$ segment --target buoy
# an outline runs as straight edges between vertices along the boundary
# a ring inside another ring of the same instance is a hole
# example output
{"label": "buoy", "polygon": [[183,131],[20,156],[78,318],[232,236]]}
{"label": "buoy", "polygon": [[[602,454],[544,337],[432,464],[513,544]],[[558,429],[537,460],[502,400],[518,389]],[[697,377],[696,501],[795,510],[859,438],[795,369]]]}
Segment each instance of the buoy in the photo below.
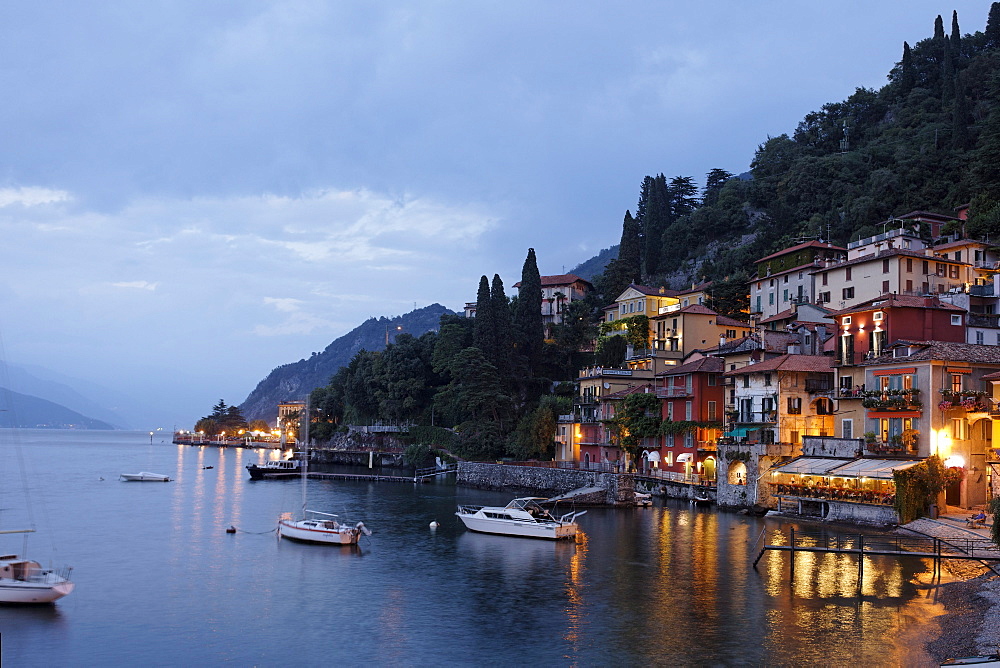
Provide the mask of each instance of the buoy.
{"label": "buoy", "polygon": [[438,522],[436,521],[432,521],[429,526],[433,530],[439,527],[440,526]]}
{"label": "buoy", "polygon": [[236,533],[236,529],[234,526],[230,526],[230,527],[226,529],[226,533],[231,534],[232,534]]}

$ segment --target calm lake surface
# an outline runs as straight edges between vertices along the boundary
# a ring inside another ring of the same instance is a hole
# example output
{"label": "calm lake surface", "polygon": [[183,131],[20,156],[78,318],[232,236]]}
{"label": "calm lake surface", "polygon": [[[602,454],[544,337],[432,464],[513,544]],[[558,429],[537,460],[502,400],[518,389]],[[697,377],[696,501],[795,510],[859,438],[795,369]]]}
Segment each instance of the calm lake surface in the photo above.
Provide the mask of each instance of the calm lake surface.
{"label": "calm lake surface", "polygon": [[[0,657],[4,666],[203,665],[601,666],[616,665],[914,665],[921,658],[899,653],[926,629],[929,616],[941,612],[928,589],[913,583],[930,571],[929,562],[874,559],[866,563],[862,597],[857,595],[857,562],[848,558],[799,554],[792,584],[786,554],[770,554],[753,570],[754,544],[763,528],[770,534],[797,526],[779,519],[748,517],[666,500],[642,509],[592,509],[579,520],[585,534],[574,544],[470,534],[453,514],[457,503],[504,505],[512,495],[457,488],[452,484],[363,483],[315,480],[309,486],[309,507],[365,522],[375,533],[356,549],[305,545],[277,539],[273,531],[279,514],[301,508],[299,481],[250,481],[244,467],[272,456],[271,451],[174,446],[165,432],[150,439],[148,432],[36,431],[3,433],[5,452],[14,436],[25,456],[37,533],[28,540],[28,555],[44,563],[72,565],[76,591],[50,607],[0,607]],[[23,496],[10,491],[20,484],[13,457],[4,454],[0,524],[24,525]],[[143,471],[170,474],[170,483],[120,483],[119,473]],[[0,551],[22,553],[22,537],[0,535]]]}

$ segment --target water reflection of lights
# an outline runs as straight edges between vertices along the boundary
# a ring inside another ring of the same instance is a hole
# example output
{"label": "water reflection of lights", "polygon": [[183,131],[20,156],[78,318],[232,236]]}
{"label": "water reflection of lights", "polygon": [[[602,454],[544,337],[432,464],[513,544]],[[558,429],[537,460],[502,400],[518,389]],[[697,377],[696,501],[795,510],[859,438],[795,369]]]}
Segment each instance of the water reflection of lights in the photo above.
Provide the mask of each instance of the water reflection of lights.
{"label": "water reflection of lights", "polygon": [[588,536],[581,531],[577,534],[575,547],[570,560],[566,590],[567,596],[566,612],[567,616],[567,626],[564,640],[571,644],[575,657],[580,650],[579,643],[582,638],[582,629],[584,621],[583,576],[588,546]]}

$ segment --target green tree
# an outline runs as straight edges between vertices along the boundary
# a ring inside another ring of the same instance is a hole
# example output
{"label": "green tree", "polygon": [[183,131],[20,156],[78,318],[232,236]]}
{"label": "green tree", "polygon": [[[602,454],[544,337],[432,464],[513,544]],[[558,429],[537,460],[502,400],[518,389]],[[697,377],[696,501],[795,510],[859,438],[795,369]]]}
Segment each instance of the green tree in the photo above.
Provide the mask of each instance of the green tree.
{"label": "green tree", "polygon": [[749,308],[749,298],[748,287],[749,277],[745,271],[712,282],[709,298],[706,303],[707,307],[722,315],[737,319],[745,318]]}
{"label": "green tree", "polygon": [[658,436],[661,423],[661,402],[654,392],[631,394],[625,397],[612,420],[608,422],[613,432],[613,437],[621,448],[626,451],[633,462],[641,458],[641,453],[644,439],[651,438]]}
{"label": "green tree", "polygon": [[484,354],[491,355],[495,342],[495,326],[489,279],[484,274],[480,280],[477,295],[476,310],[474,330],[474,343]]}
{"label": "green tree", "polygon": [[702,194],[702,204],[709,206],[714,205],[718,200],[719,194],[722,188],[728,180],[734,177],[732,173],[720,168],[714,168],[706,174],[706,184]]}
{"label": "green tree", "polygon": [[993,2],[990,7],[986,26],[984,32],[987,45],[992,48],[1000,48],[1000,2]]}
{"label": "green tree", "polygon": [[544,339],[544,326],[541,312],[542,296],[541,280],[534,249],[530,247],[523,265],[518,295],[512,319],[514,344],[515,351],[523,363],[523,370],[528,378],[533,377],[540,365]]}
{"label": "green tree", "polygon": [[195,425],[194,431],[210,436],[214,436],[220,433],[221,430],[217,422],[211,418],[205,417],[198,420]]}
{"label": "green tree", "polygon": [[270,433],[270,428],[269,424],[265,421],[260,419],[256,419],[249,422],[248,427],[249,431],[254,432]]}

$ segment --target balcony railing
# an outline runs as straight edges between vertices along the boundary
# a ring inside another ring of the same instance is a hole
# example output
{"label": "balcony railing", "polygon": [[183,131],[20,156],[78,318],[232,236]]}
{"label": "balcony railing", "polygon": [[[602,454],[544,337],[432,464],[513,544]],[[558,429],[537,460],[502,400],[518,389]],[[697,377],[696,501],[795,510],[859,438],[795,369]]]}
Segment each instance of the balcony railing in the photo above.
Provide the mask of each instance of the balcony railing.
{"label": "balcony railing", "polygon": [[979,327],[1000,328],[1000,314],[980,314],[970,313],[967,317],[968,326],[973,327]]}
{"label": "balcony railing", "polygon": [[750,412],[740,412],[737,416],[735,422],[743,424],[757,424],[774,423],[776,420],[776,416],[775,411]]}
{"label": "balcony railing", "polygon": [[872,390],[863,392],[862,407],[870,410],[881,411],[918,411],[923,409],[923,404],[919,397],[919,388],[905,389]]}
{"label": "balcony railing", "polygon": [[805,384],[806,393],[816,393],[829,392],[833,390],[833,384],[831,380],[823,379],[806,379]]}
{"label": "balcony railing", "polygon": [[668,387],[664,388],[656,388],[656,394],[658,398],[670,398],[692,396],[692,389],[688,387]]}

